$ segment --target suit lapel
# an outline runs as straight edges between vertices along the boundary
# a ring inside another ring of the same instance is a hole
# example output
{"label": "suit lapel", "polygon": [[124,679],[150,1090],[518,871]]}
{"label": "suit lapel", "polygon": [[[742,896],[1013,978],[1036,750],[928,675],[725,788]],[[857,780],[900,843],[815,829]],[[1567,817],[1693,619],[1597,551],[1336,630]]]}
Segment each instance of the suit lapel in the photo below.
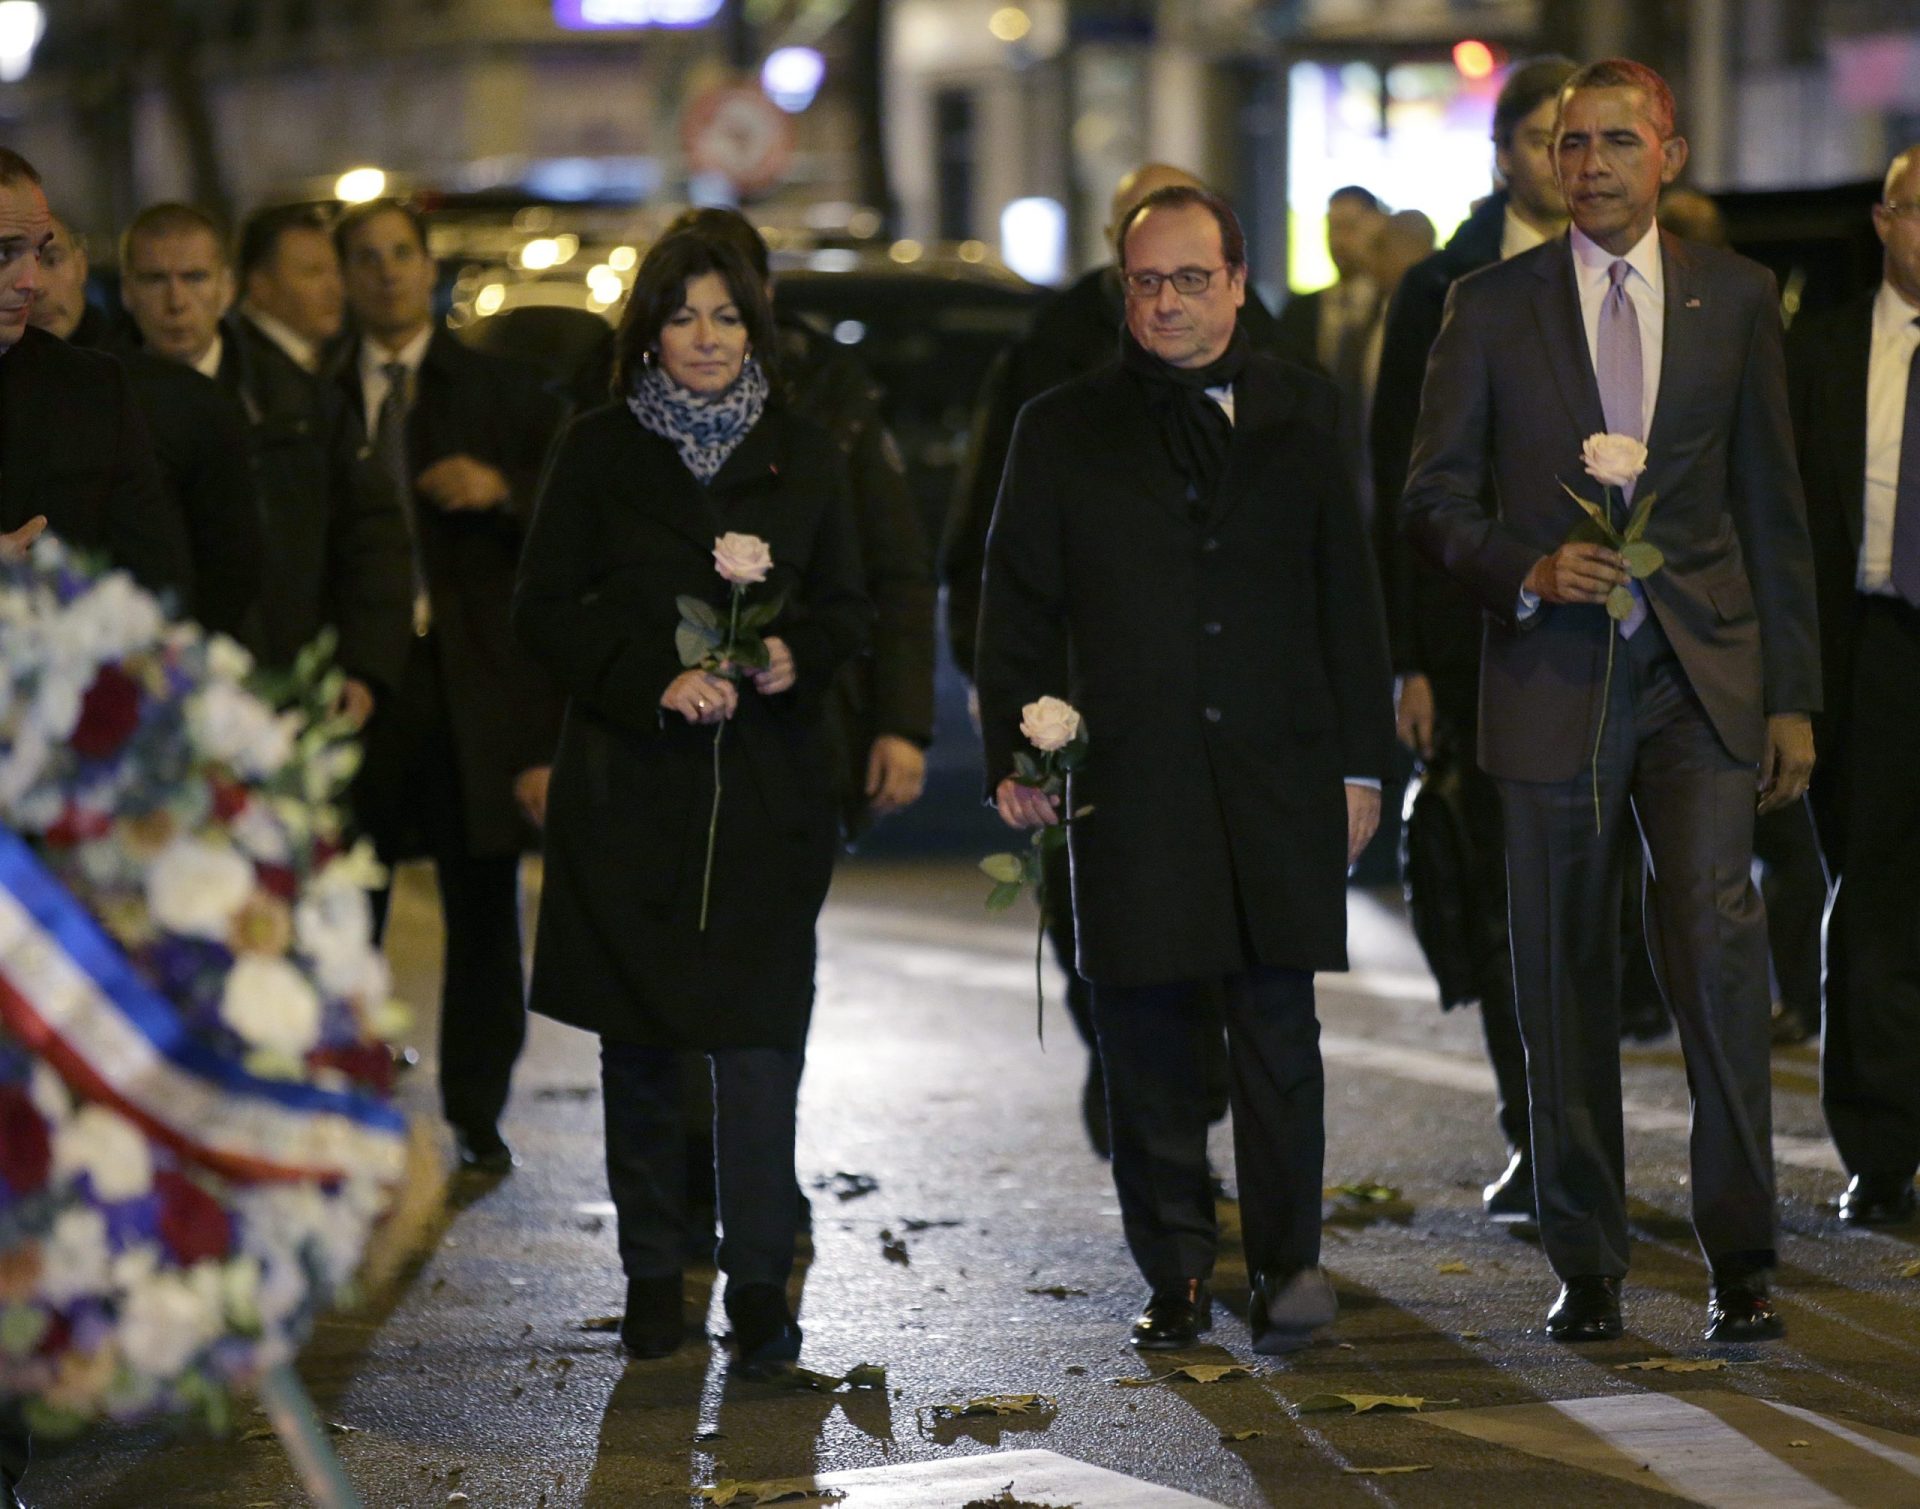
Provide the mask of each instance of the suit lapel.
{"label": "suit lapel", "polygon": [[1702,330],[1706,312],[1699,288],[1699,268],[1684,242],[1663,231],[1660,237],[1665,289],[1662,323],[1661,372],[1652,421],[1647,438],[1650,468],[1656,465],[1677,414],[1682,413],[1698,373],[1698,357],[1703,347]]}
{"label": "suit lapel", "polygon": [[1534,313],[1553,376],[1578,440],[1607,429],[1575,280],[1573,254],[1568,236],[1562,235],[1537,259]]}

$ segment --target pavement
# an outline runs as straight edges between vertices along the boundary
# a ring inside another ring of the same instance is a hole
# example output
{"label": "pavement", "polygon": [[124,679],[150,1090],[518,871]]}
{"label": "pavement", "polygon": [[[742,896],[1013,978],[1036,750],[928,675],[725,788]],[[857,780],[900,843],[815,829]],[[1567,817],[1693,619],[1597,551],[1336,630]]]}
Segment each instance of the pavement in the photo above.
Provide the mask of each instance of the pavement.
{"label": "pavement", "polygon": [[[1045,1046],[1035,1040],[1032,913],[985,916],[983,880],[967,863],[890,861],[847,866],[824,916],[820,993],[803,1096],[799,1168],[815,1209],[812,1262],[803,1275],[804,1364],[824,1373],[884,1365],[885,1388],[821,1392],[730,1377],[717,1339],[662,1362],[626,1363],[615,1336],[588,1326],[618,1313],[623,1296],[603,1175],[594,1041],[536,1021],[505,1129],[525,1165],[497,1187],[445,1208],[421,1252],[376,1300],[323,1324],[301,1369],[368,1509],[464,1504],[519,1509],[723,1502],[771,1501],[937,1509],[996,1503],[1128,1509],[1135,1505],[1864,1505],[1920,1505],[1920,1236],[1845,1232],[1831,1209],[1842,1180],[1821,1126],[1812,1049],[1783,1049],[1775,1063],[1783,1264],[1776,1283],[1790,1338],[1771,1347],[1711,1348],[1700,1340],[1707,1276],[1688,1223],[1685,1073],[1672,1040],[1625,1053],[1635,1245],[1623,1340],[1580,1350],[1554,1345],[1541,1326],[1555,1287],[1537,1247],[1483,1220],[1477,1190],[1502,1162],[1474,1013],[1442,1014],[1392,896],[1351,893],[1354,974],[1319,982],[1328,1078],[1328,1183],[1392,1192],[1391,1198],[1332,1197],[1325,1252],[1343,1312],[1328,1341],[1283,1360],[1253,1356],[1242,1319],[1247,1277],[1230,1236],[1217,1275],[1218,1321],[1206,1345],[1174,1357],[1137,1357],[1124,1339],[1143,1292],[1125,1254],[1107,1169],[1088,1151],[1076,1111],[1086,1055],[1058,1003],[1063,981],[1048,965]],[[233,1439],[173,1438],[156,1429],[102,1432],[45,1454],[26,1485],[34,1509],[259,1509],[308,1503],[264,1422],[244,1418]],[[391,945],[405,996],[434,1000],[438,944],[428,879],[404,875]],[[1310,1406],[1333,1393],[1424,1401],[1417,1410]],[[689,1296],[724,1330],[710,1271],[689,1274]],[[1187,1364],[1251,1368],[1210,1382],[1168,1373]],[[949,1408],[998,1394],[1005,1413],[954,1415]],[[1231,1144],[1219,1128],[1215,1163],[1230,1172]]]}

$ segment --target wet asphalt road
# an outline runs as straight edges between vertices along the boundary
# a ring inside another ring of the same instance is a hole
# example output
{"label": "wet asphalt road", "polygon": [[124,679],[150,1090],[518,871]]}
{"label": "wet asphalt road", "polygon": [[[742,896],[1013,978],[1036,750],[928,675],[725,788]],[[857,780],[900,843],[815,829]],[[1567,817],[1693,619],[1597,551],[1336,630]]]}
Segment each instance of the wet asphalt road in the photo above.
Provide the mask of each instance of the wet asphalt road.
{"label": "wet asphalt road", "polygon": [[[1546,1341],[1540,1323],[1554,1287],[1537,1248],[1483,1221],[1477,1189],[1501,1161],[1473,1014],[1440,1015],[1391,903],[1354,894],[1355,976],[1322,978],[1321,1015],[1328,1048],[1330,1184],[1378,1182],[1399,1192],[1386,1204],[1337,1201],[1325,1248],[1343,1308],[1333,1340],[1286,1360],[1253,1359],[1241,1319],[1246,1275],[1230,1239],[1215,1284],[1223,1302],[1210,1343],[1175,1361],[1257,1363],[1255,1378],[1122,1386],[1170,1366],[1134,1356],[1124,1339],[1142,1290],[1125,1256],[1107,1170],[1088,1151],[1076,1113],[1085,1057],[1049,983],[1047,1049],[1034,1042],[1030,913],[989,921],[969,865],[858,865],[844,872],[824,923],[821,992],[803,1098],[800,1169],[806,1183],[846,1170],[878,1182],[855,1199],[816,1189],[814,1251],[801,1302],[809,1367],[886,1366],[885,1391],[825,1394],[729,1378],[717,1340],[658,1363],[624,1363],[615,1336],[581,1329],[623,1301],[600,1157],[598,1087],[591,1039],[536,1022],[506,1129],[525,1164],[511,1179],[448,1214],[440,1238],[383,1305],[327,1323],[302,1368],[368,1506],[686,1505],[693,1487],[1038,1446],[1226,1505],[1672,1505],[1674,1483],[1623,1458],[1601,1473],[1549,1440],[1538,1455],[1436,1427],[1446,1414],[1539,1401],[1649,1397],[1659,1418],[1731,1395],[1786,1402],[1880,1429],[1920,1434],[1920,1279],[1900,1276],[1920,1255],[1920,1237],[1845,1233],[1836,1225],[1810,1049],[1776,1057],[1786,1343],[1740,1353],[1700,1343],[1706,1274],[1686,1221],[1685,1082],[1673,1042],[1628,1051],[1630,1180],[1638,1214],[1625,1340],[1575,1352]],[[46,1456],[28,1484],[35,1509],[239,1509],[307,1503],[272,1439],[170,1441],[154,1430],[103,1434]],[[393,945],[405,995],[432,1001],[438,945],[424,876],[404,885]],[[1801,1461],[1830,1453],[1800,1502],[1920,1503],[1920,1479],[1895,1466],[1882,1488],[1846,1489],[1847,1446],[1820,1438]],[[1291,1406],[1322,1391],[1424,1396],[1423,1414],[1296,1414]],[[1029,1415],[937,1422],[929,1407],[991,1393],[1045,1395],[1051,1403]],[[1727,1367],[1699,1373],[1621,1371],[1621,1364],[1662,1356],[1721,1359]],[[712,1273],[689,1274],[689,1296],[704,1305]],[[1383,1476],[1349,1468],[1427,1468]],[[1231,1167],[1224,1127],[1215,1161]]]}

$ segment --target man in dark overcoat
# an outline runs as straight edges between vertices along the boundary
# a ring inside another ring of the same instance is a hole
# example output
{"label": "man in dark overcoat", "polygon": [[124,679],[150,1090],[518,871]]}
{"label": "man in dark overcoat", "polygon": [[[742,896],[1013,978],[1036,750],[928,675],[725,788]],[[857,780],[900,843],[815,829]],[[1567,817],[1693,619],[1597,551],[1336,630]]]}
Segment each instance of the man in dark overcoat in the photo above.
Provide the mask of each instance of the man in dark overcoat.
{"label": "man in dark overcoat", "polygon": [[532,836],[517,793],[537,809],[557,736],[559,708],[556,692],[511,635],[509,615],[519,553],[560,405],[514,364],[463,345],[432,320],[434,269],[423,220],[398,203],[376,202],[344,218],[337,232],[357,334],[338,379],[403,507],[412,534],[413,641],[397,690],[375,712],[354,804],[387,862],[426,854],[435,864],[446,931],[440,1039],[441,1101],[466,1166],[491,1175],[509,1171],[514,1161],[497,1127],[525,1029],[518,891],[519,858]]}
{"label": "man in dark overcoat", "polygon": [[[1811,565],[1789,423],[1777,292],[1771,274],[1738,256],[1663,236],[1653,220],[1660,190],[1686,162],[1669,88],[1644,64],[1611,59],[1580,70],[1562,90],[1555,159],[1573,222],[1570,234],[1457,281],[1430,362],[1403,511],[1416,548],[1466,586],[1488,615],[1480,693],[1479,761],[1500,786],[1507,845],[1515,988],[1527,1058],[1536,1199],[1544,1248],[1563,1285],[1546,1323],[1556,1340],[1593,1341],[1621,1335],[1620,1284],[1630,1262],[1619,1049],[1620,957],[1617,909],[1624,865],[1643,840],[1654,871],[1659,971],[1677,1022],[1692,1088],[1692,1187],[1696,1231],[1712,1271],[1707,1338],[1756,1341],[1783,1333],[1766,1285],[1775,1246],[1765,911],[1750,877],[1756,789],[1766,809],[1799,800],[1810,778],[1820,685]],[[1620,508],[1583,469],[1583,443],[1601,433],[1644,446],[1644,471],[1613,491],[1652,501],[1644,538],[1661,554],[1644,580],[1630,579],[1624,555],[1575,531],[1586,519],[1566,490]],[[1490,480],[1500,503],[1495,515],[1483,503]]]}
{"label": "man in dark overcoat", "polygon": [[1874,291],[1822,319],[1796,324],[1789,345],[1792,404],[1819,594],[1826,710],[1817,725],[1822,758],[1814,804],[1825,854],[1840,883],[1828,920],[1821,1092],[1828,1124],[1850,1179],[1840,1201],[1840,1219],[1856,1227],[1904,1226],[1912,1222],[1920,1154],[1920,789],[1911,770],[1912,734],[1920,715],[1920,145],[1895,157],[1872,215],[1883,245],[1883,278]]}
{"label": "man in dark overcoat", "polygon": [[1125,220],[1118,240],[1128,305],[1121,360],[1038,398],[1021,413],[989,541],[977,660],[989,791],[1012,826],[1058,823],[1067,812],[1013,777],[1025,704],[1064,693],[1083,715],[1091,744],[1070,791],[1073,910],[1107,1088],[1116,1182],[1129,1246],[1152,1291],[1132,1337],[1144,1349],[1185,1346],[1209,1326],[1217,1225],[1206,1157],[1207,992],[1218,988],[1227,1026],[1236,1152],[1256,1348],[1285,1351],[1334,1317],[1333,1293],[1319,1267],[1323,1089],[1312,972],[1345,968],[1345,873],[1374,831],[1393,738],[1389,674],[1374,566],[1340,452],[1332,388],[1305,370],[1253,353],[1237,322],[1246,284],[1245,240],[1229,205],[1190,185],[1151,193]]}

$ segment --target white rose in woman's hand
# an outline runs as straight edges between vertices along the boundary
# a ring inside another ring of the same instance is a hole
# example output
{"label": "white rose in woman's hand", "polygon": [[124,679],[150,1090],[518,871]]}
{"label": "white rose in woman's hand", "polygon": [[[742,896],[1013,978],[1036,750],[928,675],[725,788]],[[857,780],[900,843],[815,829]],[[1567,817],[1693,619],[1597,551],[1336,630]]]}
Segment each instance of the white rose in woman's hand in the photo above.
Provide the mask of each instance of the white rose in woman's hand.
{"label": "white rose in woman's hand", "polygon": [[1645,470],[1648,454],[1645,444],[1628,435],[1613,433],[1598,433],[1586,438],[1582,448],[1583,465],[1588,474],[1603,485],[1626,488]]}
{"label": "white rose in woman's hand", "polygon": [[764,581],[774,564],[770,548],[764,540],[749,534],[729,532],[716,539],[713,557],[717,571],[728,583],[736,585],[755,585]]}
{"label": "white rose in woman's hand", "polygon": [[1052,697],[1043,697],[1023,708],[1021,732],[1036,748],[1045,753],[1057,752],[1073,742],[1081,730],[1081,717],[1077,710],[1064,700]]}

